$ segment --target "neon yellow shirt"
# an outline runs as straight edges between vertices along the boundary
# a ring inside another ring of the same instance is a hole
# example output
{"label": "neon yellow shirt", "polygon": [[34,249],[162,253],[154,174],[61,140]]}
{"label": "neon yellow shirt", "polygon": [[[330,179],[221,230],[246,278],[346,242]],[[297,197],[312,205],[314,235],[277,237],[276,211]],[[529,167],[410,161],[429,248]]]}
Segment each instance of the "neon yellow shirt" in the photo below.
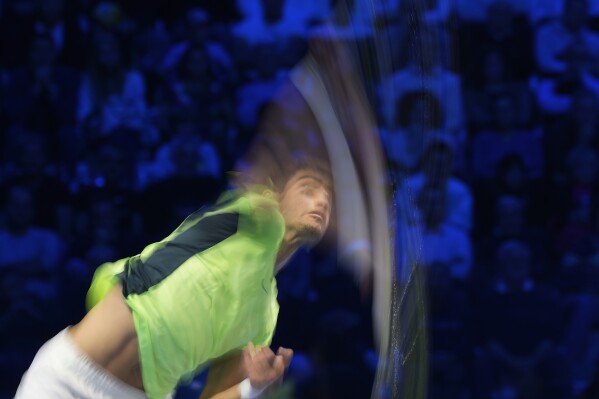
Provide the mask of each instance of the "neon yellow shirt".
{"label": "neon yellow shirt", "polygon": [[103,265],[97,270],[88,295],[88,307],[93,307],[119,280],[123,285],[123,293],[132,311],[139,344],[142,375],[145,391],[150,399],[162,399],[175,389],[180,380],[190,378],[205,367],[212,360],[234,350],[239,350],[250,341],[257,345],[270,345],[278,317],[277,286],[273,274],[278,250],[284,234],[284,223],[276,202],[259,194],[246,193],[212,211],[206,212],[198,211],[189,217],[170,235],[162,241],[147,246],[140,255]]}

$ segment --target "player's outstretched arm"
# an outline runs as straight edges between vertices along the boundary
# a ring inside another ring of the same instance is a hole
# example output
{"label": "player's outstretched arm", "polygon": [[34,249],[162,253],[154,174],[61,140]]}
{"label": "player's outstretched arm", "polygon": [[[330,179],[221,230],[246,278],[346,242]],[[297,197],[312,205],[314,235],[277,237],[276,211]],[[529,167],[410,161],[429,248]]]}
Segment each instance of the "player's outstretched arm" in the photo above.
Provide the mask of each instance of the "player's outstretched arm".
{"label": "player's outstretched arm", "polygon": [[[199,399],[251,399],[256,398],[271,385],[281,379],[293,356],[293,350],[280,347],[276,354],[268,347],[256,348],[250,343],[244,350],[240,357],[230,358],[225,362],[219,362],[215,364],[217,368],[213,371],[212,365],[208,378],[207,385]],[[233,378],[230,374],[228,379],[222,374],[226,369],[237,374]],[[239,376],[240,365],[246,377],[242,382]],[[230,382],[234,379],[240,382],[232,386],[225,381]],[[237,367],[231,363],[236,360],[240,360]]]}

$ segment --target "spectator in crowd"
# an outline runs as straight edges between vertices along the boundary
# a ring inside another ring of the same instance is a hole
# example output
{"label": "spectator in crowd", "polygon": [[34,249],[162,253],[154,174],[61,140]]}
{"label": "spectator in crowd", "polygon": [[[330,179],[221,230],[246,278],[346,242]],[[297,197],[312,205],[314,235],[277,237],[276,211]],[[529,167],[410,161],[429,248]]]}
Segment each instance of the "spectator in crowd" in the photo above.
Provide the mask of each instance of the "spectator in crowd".
{"label": "spectator in crowd", "polygon": [[235,138],[237,123],[234,110],[234,94],[226,81],[221,80],[217,76],[214,65],[209,56],[206,45],[190,46],[179,61],[177,68],[165,79],[165,83],[156,89],[156,104],[160,111],[163,120],[170,122],[163,127],[167,141],[170,137],[170,124],[185,118],[195,125],[196,130],[203,129],[202,136],[205,140],[211,141],[217,148],[220,156],[228,155]]}
{"label": "spectator in crowd", "polygon": [[472,328],[472,307],[470,303],[467,286],[451,277],[451,270],[441,263],[434,263],[427,269],[427,286],[429,294],[430,313],[429,317],[431,352],[430,360],[431,374],[430,392],[432,398],[440,398],[455,399],[463,397],[464,393],[470,390],[466,379],[468,375],[471,354]]}
{"label": "spectator in crowd", "polygon": [[[203,206],[214,202],[224,187],[222,176],[221,161],[212,143],[203,140],[193,124],[181,122],[174,137],[159,148],[152,164],[143,166],[140,172],[146,176],[142,182],[142,196],[154,200],[142,205],[142,212],[144,216],[144,230],[154,238],[161,236],[176,227],[180,220]],[[158,220],[150,216],[167,209],[167,212],[162,219]]]}
{"label": "spectator in crowd", "polygon": [[195,109],[208,108],[210,103],[223,97],[222,88],[219,87],[219,83],[215,78],[209,57],[204,46],[194,46],[188,48],[180,59],[175,73],[172,80],[170,89],[174,94],[176,108]]}
{"label": "spectator in crowd", "polygon": [[138,166],[138,181],[141,188],[152,182],[159,181],[174,176],[186,177],[209,176],[219,180],[222,176],[221,160],[215,147],[211,142],[204,139],[207,127],[197,126],[193,120],[184,120],[177,121],[174,128],[175,132],[170,139],[162,144],[157,150],[154,158],[151,163]]}
{"label": "spectator in crowd", "polygon": [[420,254],[420,263],[428,269],[437,263],[448,269],[451,278],[462,281],[468,277],[471,267],[471,241],[465,232],[447,223],[447,191],[441,187],[430,184],[422,187],[417,198],[417,205],[422,216],[422,250]]}
{"label": "spectator in crowd", "polygon": [[521,157],[528,170],[530,178],[535,179],[540,178],[543,172],[543,154],[540,139],[540,132],[536,130],[530,131],[517,125],[515,106],[514,100],[506,94],[495,99],[492,110],[493,125],[487,130],[477,133],[473,139],[472,146],[472,163],[473,173],[476,178],[489,179],[495,175],[500,159],[509,154],[516,153]]}
{"label": "spectator in crowd", "polygon": [[[79,97],[77,115],[79,121],[91,127],[90,131],[103,136],[108,135],[114,127],[123,126],[141,130],[146,121],[145,81],[141,73],[133,69],[128,69],[124,55],[123,45],[115,34],[104,32],[96,35],[91,51],[91,64],[87,72],[84,76],[79,91]],[[90,141],[96,137],[89,137]]]}
{"label": "spectator in crowd", "polygon": [[0,229],[0,284],[2,291],[0,318],[0,373],[10,379],[2,381],[14,390],[19,379],[18,373],[25,371],[34,354],[30,348],[38,346],[60,325],[63,316],[59,306],[60,292],[59,277],[60,267],[66,248],[65,244],[53,230],[42,228],[33,224],[33,215],[36,199],[28,189],[22,186],[14,185],[3,195],[2,208],[5,219],[5,226]]}
{"label": "spectator in crowd", "polygon": [[471,185],[475,198],[475,230],[484,235],[493,229],[495,220],[489,210],[494,209],[500,197],[505,195],[518,197],[522,201],[525,208],[528,220],[534,226],[545,226],[549,214],[550,202],[542,198],[548,194],[545,182],[531,179],[529,171],[522,158],[519,154],[507,154],[499,162],[493,179],[476,181]]}
{"label": "spectator in crowd", "polygon": [[83,49],[82,44],[82,32],[76,21],[78,7],[70,4],[67,8],[64,0],[35,0],[36,16],[32,26],[27,29],[32,33],[49,35],[52,39],[60,62],[73,67],[81,67],[82,63],[80,53]]}
{"label": "spectator in crowd", "polygon": [[599,171],[599,156],[595,150],[588,148],[579,148],[571,151],[567,159],[570,178],[563,184],[555,187],[554,197],[554,209],[558,212],[555,216],[558,229],[556,237],[556,247],[561,252],[570,250],[580,242],[591,237],[596,234],[596,218],[597,212],[594,207],[598,200],[598,190],[597,175]]}
{"label": "spectator in crowd", "polygon": [[477,80],[481,80],[481,72],[485,73],[486,59],[487,54],[495,54],[494,60],[500,59],[504,63],[498,68],[505,68],[504,74],[514,81],[526,82],[532,74],[534,68],[533,51],[533,37],[532,30],[525,16],[516,14],[513,5],[505,0],[494,0],[486,9],[486,19],[479,23],[464,23],[460,32],[461,48],[468,50],[460,52],[463,68],[464,84],[469,86]]}
{"label": "spectator in crowd", "polygon": [[575,45],[589,55],[595,56],[599,55],[599,37],[588,28],[587,24],[589,16],[589,0],[563,0],[564,7],[560,18],[539,27],[536,33],[535,46],[535,53],[537,65],[542,73],[562,73],[566,71],[568,66],[564,56],[568,49]]}
{"label": "spectator in crowd", "polygon": [[426,147],[432,137],[440,135],[443,124],[441,104],[431,92],[416,92],[405,93],[397,102],[397,123],[394,124],[395,128],[388,129],[380,128],[380,134],[394,173],[399,177],[410,175],[416,171],[421,162]]}
{"label": "spectator in crowd", "polygon": [[58,231],[63,238],[67,238],[71,234],[70,227],[72,214],[69,202],[71,200],[69,188],[61,179],[57,164],[49,160],[48,153],[48,140],[41,135],[17,129],[11,131],[11,139],[7,146],[7,153],[4,178],[0,184],[0,195],[5,195],[16,185],[26,187],[34,198],[39,199],[33,202],[33,211],[31,216],[33,224],[37,226]]}
{"label": "spectator in crowd", "polygon": [[134,145],[126,146],[126,142],[109,141],[104,142],[95,150],[88,153],[85,160],[78,165],[76,178],[73,185],[73,207],[75,223],[74,232],[77,238],[86,238],[94,231],[93,222],[93,214],[89,212],[97,203],[107,201],[120,211],[122,216],[119,220],[119,230],[124,238],[122,242],[123,248],[139,248],[134,245],[144,238],[139,213],[139,194],[136,190],[136,159],[129,154],[135,153]]}
{"label": "spectator in crowd", "polygon": [[288,77],[288,71],[282,64],[278,54],[272,54],[268,45],[255,46],[254,50],[257,55],[256,60],[262,60],[268,54],[270,54],[270,62],[256,62],[253,68],[255,75],[254,77],[240,86],[236,94],[236,117],[241,127],[251,131],[256,128],[259,121],[260,112],[259,111],[264,105],[275,99],[275,96],[283,83]]}
{"label": "spectator in crowd", "polygon": [[565,71],[554,76],[542,77],[537,83],[537,101],[540,109],[546,116],[562,115],[567,112],[572,106],[573,98],[578,91],[585,89],[591,91],[597,96],[599,95],[599,71],[597,65],[598,56],[593,54],[589,54],[584,44],[580,42],[573,42],[565,51],[563,57],[566,67]]}
{"label": "spectator in crowd", "polygon": [[425,90],[433,93],[442,106],[445,131],[455,134],[463,127],[463,116],[461,82],[460,76],[449,71],[441,62],[440,53],[442,49],[440,43],[440,34],[437,27],[430,26],[424,26],[417,31],[417,38],[414,44],[409,47],[409,58],[407,66],[395,72],[390,76],[383,76],[379,88],[386,125],[393,125],[392,121],[396,119],[395,110],[396,99],[401,97],[407,92],[418,90]]}
{"label": "spectator in crowd", "polygon": [[565,367],[558,351],[568,319],[564,313],[556,291],[535,281],[531,274],[531,253],[527,246],[517,241],[507,241],[498,250],[496,255],[497,267],[497,274],[491,281],[490,292],[480,289],[479,296],[476,300],[478,327],[478,345],[476,353],[475,378],[478,397],[489,397],[510,391],[516,396],[530,397],[561,398],[568,397],[570,387],[569,370]]}
{"label": "spectator in crowd", "polygon": [[599,105],[598,97],[590,90],[582,88],[574,93],[571,106],[568,113],[562,117],[545,124],[545,133],[543,137],[544,152],[546,155],[547,177],[556,183],[565,178],[567,153],[574,148],[590,147],[599,152],[599,116],[596,111]]}
{"label": "spectator in crowd", "polygon": [[[498,3],[498,0],[460,0],[456,2],[456,11],[460,19],[464,24],[473,23],[480,23],[484,22],[488,16],[488,9]],[[531,21],[531,24],[537,20],[532,18],[531,13],[534,9],[532,1],[526,0],[501,0],[501,2],[506,4],[511,7],[512,11],[517,14],[525,17]],[[543,0],[536,0],[534,5],[539,5]],[[554,0],[547,0],[553,4]]]}
{"label": "spectator in crowd", "polygon": [[[78,68],[83,66],[80,55],[86,37],[83,33],[77,19],[78,13],[82,7],[78,4],[70,4],[67,8],[64,0],[34,0],[29,2],[18,2],[9,4],[5,2],[4,7],[6,12],[1,23],[1,39],[0,54],[3,61],[10,68],[20,65],[27,60],[27,48],[22,46],[23,43],[31,42],[34,36],[41,35],[50,37],[59,63]],[[18,36],[19,40],[15,40]]]}
{"label": "spectator in crowd", "polygon": [[75,122],[75,109],[79,79],[77,73],[71,69],[63,66],[56,62],[57,57],[55,45],[52,37],[46,34],[38,34],[33,36],[29,45],[29,62],[12,72],[8,77],[8,84],[4,95],[12,100],[4,102],[5,112],[10,123],[21,125],[33,130],[44,132],[47,136],[47,143],[50,149],[49,154],[54,161],[67,158],[68,148],[74,138],[72,132]]}
{"label": "spectator in crowd", "polygon": [[505,241],[516,240],[527,245],[531,253],[534,269],[530,271],[538,280],[547,281],[555,276],[547,266],[551,255],[550,237],[541,229],[530,224],[528,217],[527,207],[535,207],[535,203],[527,204],[523,199],[513,195],[506,194],[499,197],[494,205],[495,213],[492,230],[479,239],[476,252],[476,264],[479,272],[478,279],[493,270],[494,256]]}
{"label": "spectator in crowd", "polygon": [[211,34],[213,21],[208,13],[203,8],[193,8],[187,11],[185,18],[185,34],[183,39],[172,46],[165,55],[159,67],[159,71],[166,74],[175,70],[177,65],[180,65],[182,57],[189,52],[191,47],[204,48],[209,61],[210,68],[218,79],[226,81],[234,79],[234,72],[233,61],[228,49],[227,40],[218,40]]}
{"label": "spectator in crowd", "polygon": [[529,126],[535,114],[533,93],[528,87],[528,83],[515,80],[512,70],[513,65],[509,64],[502,52],[490,51],[479,55],[482,57],[482,62],[478,65],[476,74],[469,75],[473,77],[464,91],[464,97],[467,121],[470,131],[479,131],[492,125],[492,103],[498,97],[507,95],[515,100],[516,123],[520,126]]}
{"label": "spectator in crowd", "polygon": [[253,2],[251,7],[245,12],[244,19],[232,28],[232,33],[240,40],[245,41],[251,47],[261,44],[270,43],[282,43],[293,39],[305,37],[307,28],[305,20],[300,19],[298,15],[292,10],[287,14],[285,13],[287,0],[259,0]]}
{"label": "spectator in crowd", "polygon": [[[444,216],[442,222],[460,230],[467,234],[472,226],[472,195],[468,186],[453,174],[455,162],[455,142],[448,135],[440,135],[430,139],[422,160],[419,172],[407,178],[400,189],[400,194],[406,198],[418,198],[424,187],[431,186],[444,191],[444,199],[442,203],[445,207],[442,211]],[[415,221],[421,220],[417,210],[415,210]]]}
{"label": "spectator in crowd", "polygon": [[8,273],[15,273],[26,276],[50,278],[60,264],[65,250],[64,243],[54,231],[33,225],[33,214],[35,207],[35,199],[30,191],[22,186],[14,185],[5,192],[3,207],[7,226],[0,230],[0,268],[3,278]]}
{"label": "spectator in crowd", "polygon": [[[311,276],[310,283],[309,300],[303,303],[287,299],[286,304],[291,303],[293,307],[289,309],[282,309],[282,326],[288,333],[281,336],[288,336],[298,343],[298,347],[308,358],[311,368],[307,380],[299,381],[296,388],[297,398],[344,398],[352,395],[369,396],[376,367],[371,361],[373,346],[369,312],[369,301],[360,301],[360,295],[351,273],[339,265],[337,256],[317,247],[308,254],[312,264],[309,268]],[[298,322],[297,313],[301,321],[319,326],[313,331],[299,331],[296,327]],[[344,380],[346,385],[342,390],[338,390],[334,387]]]}

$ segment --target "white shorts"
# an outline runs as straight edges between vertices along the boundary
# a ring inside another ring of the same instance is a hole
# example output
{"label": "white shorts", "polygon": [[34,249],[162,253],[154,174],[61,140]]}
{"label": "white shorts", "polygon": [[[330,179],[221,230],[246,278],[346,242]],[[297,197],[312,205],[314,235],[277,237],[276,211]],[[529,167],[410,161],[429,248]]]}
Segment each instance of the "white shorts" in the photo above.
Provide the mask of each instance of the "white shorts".
{"label": "white shorts", "polygon": [[126,384],[109,373],[89,358],[75,346],[66,328],[43,345],[37,353],[30,367],[23,377],[14,399],[37,399],[41,398],[56,399],[148,399],[144,392]]}

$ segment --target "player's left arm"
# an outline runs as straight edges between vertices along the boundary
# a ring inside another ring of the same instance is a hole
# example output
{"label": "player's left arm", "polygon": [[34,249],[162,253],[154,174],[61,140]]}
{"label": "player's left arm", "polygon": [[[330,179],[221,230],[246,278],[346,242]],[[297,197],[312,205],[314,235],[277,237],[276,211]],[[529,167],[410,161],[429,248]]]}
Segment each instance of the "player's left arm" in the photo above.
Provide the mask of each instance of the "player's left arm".
{"label": "player's left arm", "polygon": [[[280,347],[276,354],[268,347],[256,348],[250,343],[241,354],[237,354],[215,362],[210,368],[206,387],[199,399],[240,399],[257,397],[257,392],[261,392],[272,386],[276,382],[281,380],[292,359],[293,350]],[[246,396],[241,396],[244,391]]]}
{"label": "player's left arm", "polygon": [[216,360],[210,365],[206,385],[201,394],[200,399],[206,399],[211,398],[216,399],[235,398],[235,396],[225,395],[229,390],[237,387],[240,382],[246,377],[246,373],[243,362],[243,352],[240,351]]}

